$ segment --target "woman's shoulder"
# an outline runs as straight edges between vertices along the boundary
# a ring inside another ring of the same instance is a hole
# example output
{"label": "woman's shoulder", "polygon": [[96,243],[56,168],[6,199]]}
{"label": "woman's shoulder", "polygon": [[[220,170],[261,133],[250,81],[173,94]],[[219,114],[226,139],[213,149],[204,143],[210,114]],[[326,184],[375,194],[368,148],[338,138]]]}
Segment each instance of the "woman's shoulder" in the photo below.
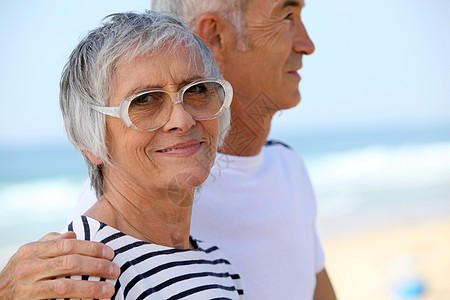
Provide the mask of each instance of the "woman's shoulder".
{"label": "woman's shoulder", "polygon": [[202,289],[207,288],[211,294],[218,298],[222,297],[235,299],[243,293],[240,277],[217,246],[191,238],[191,243],[195,249],[179,249],[147,243],[133,245],[133,247],[127,247],[125,251],[117,254],[118,262],[121,269],[120,284],[125,286],[129,297],[135,299],[144,294],[156,295],[163,299],[167,299],[174,295],[198,295],[202,297]]}
{"label": "woman's shoulder", "polygon": [[220,247],[214,244],[212,244],[206,241],[196,239],[192,237],[191,238],[191,243],[194,247],[195,250],[204,253],[204,255],[213,257],[226,259],[226,258],[225,254],[221,251]]}
{"label": "woman's shoulder", "polygon": [[[68,230],[76,232],[77,238],[105,243],[113,249],[115,253],[114,261],[121,268],[121,274],[118,279],[109,281],[115,285],[117,298],[126,297],[134,299],[144,295],[152,295],[164,299],[171,295],[202,292],[194,289],[183,290],[182,286],[205,286],[214,287],[213,295],[226,296],[233,299],[243,295],[240,277],[218,246],[191,237],[191,243],[194,249],[178,249],[149,243],[127,235],[106,224],[85,216],[79,216],[68,225]],[[104,279],[93,277],[88,277],[83,279],[95,281]]]}
{"label": "woman's shoulder", "polygon": [[71,221],[67,226],[67,231],[72,231],[76,233],[77,239],[81,240],[85,240],[94,241],[96,240],[97,233],[103,228],[107,226],[107,225],[101,222],[91,218],[84,216],[78,216]]}

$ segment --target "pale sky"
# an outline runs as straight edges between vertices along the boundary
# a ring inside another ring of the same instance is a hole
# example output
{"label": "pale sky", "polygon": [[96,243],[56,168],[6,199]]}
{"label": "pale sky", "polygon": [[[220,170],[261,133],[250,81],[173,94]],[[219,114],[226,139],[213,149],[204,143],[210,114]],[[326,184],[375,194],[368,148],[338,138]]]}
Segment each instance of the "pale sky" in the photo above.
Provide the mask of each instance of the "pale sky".
{"label": "pale sky", "polygon": [[[300,72],[302,79],[301,83],[302,103],[296,108],[275,116],[274,131],[300,130],[307,131],[334,128],[356,128],[425,126],[450,122],[450,0],[385,0],[369,1],[347,0],[308,0],[302,17],[316,48],[316,53],[304,59],[304,67]],[[150,0],[85,0],[71,1],[67,0],[49,1],[2,0],[0,12],[0,88],[1,92],[0,129],[0,146],[18,143],[28,144],[66,141],[58,104],[59,80],[62,69],[71,51],[86,32],[97,26],[103,17],[114,12],[134,10],[140,11],[150,7]]]}

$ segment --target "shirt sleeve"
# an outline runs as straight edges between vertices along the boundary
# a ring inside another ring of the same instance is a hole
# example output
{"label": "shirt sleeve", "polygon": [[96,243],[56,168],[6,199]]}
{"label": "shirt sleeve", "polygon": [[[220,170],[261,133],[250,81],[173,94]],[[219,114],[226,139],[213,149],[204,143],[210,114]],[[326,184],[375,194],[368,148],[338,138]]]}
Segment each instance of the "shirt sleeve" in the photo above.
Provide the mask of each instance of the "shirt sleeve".
{"label": "shirt sleeve", "polygon": [[315,266],[316,274],[320,273],[324,268],[325,258],[324,251],[319,238],[316,227],[315,229],[314,227],[314,237],[315,257]]}

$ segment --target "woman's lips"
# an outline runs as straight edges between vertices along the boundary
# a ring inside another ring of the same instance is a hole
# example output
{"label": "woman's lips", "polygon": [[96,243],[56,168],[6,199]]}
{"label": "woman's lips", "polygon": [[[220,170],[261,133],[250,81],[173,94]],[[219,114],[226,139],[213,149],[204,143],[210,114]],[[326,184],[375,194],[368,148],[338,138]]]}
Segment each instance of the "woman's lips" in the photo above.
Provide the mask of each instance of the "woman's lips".
{"label": "woman's lips", "polygon": [[188,142],[184,142],[169,146],[163,149],[158,150],[155,152],[161,153],[166,155],[183,156],[183,157],[191,155],[197,152],[203,144],[203,142],[197,141],[190,141]]}

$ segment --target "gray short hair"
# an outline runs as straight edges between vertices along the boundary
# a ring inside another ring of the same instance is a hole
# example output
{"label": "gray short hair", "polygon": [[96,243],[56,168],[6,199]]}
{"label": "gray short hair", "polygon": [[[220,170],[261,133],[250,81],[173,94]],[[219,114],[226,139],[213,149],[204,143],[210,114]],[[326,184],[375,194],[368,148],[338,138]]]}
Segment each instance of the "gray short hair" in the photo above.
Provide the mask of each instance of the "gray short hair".
{"label": "gray short hair", "polygon": [[[106,164],[111,165],[106,142],[106,130],[105,115],[93,110],[90,105],[107,106],[110,98],[115,79],[114,70],[118,65],[129,62],[140,55],[149,54],[166,53],[175,50],[178,45],[189,51],[190,58],[200,55],[202,63],[201,69],[204,77],[214,77],[223,78],[219,71],[213,55],[207,46],[197,37],[193,34],[182,20],[172,14],[152,11],[146,11],[142,13],[120,13],[111,15],[104,18],[101,26],[89,32],[75,48],[63,70],[60,85],[60,105],[62,112],[67,136],[76,149],[81,152],[87,164],[92,187],[96,190],[97,198],[103,195],[103,181],[102,167],[93,164],[82,151],[86,150],[91,152],[102,160]],[[230,121],[230,113],[228,111],[219,117],[219,146],[222,144],[228,130]]]}
{"label": "gray short hair", "polygon": [[183,19],[193,31],[200,16],[206,13],[216,13],[230,22],[239,38],[238,47],[241,48],[248,48],[246,25],[246,15],[248,0],[152,0],[152,10],[169,12],[174,14]]}

